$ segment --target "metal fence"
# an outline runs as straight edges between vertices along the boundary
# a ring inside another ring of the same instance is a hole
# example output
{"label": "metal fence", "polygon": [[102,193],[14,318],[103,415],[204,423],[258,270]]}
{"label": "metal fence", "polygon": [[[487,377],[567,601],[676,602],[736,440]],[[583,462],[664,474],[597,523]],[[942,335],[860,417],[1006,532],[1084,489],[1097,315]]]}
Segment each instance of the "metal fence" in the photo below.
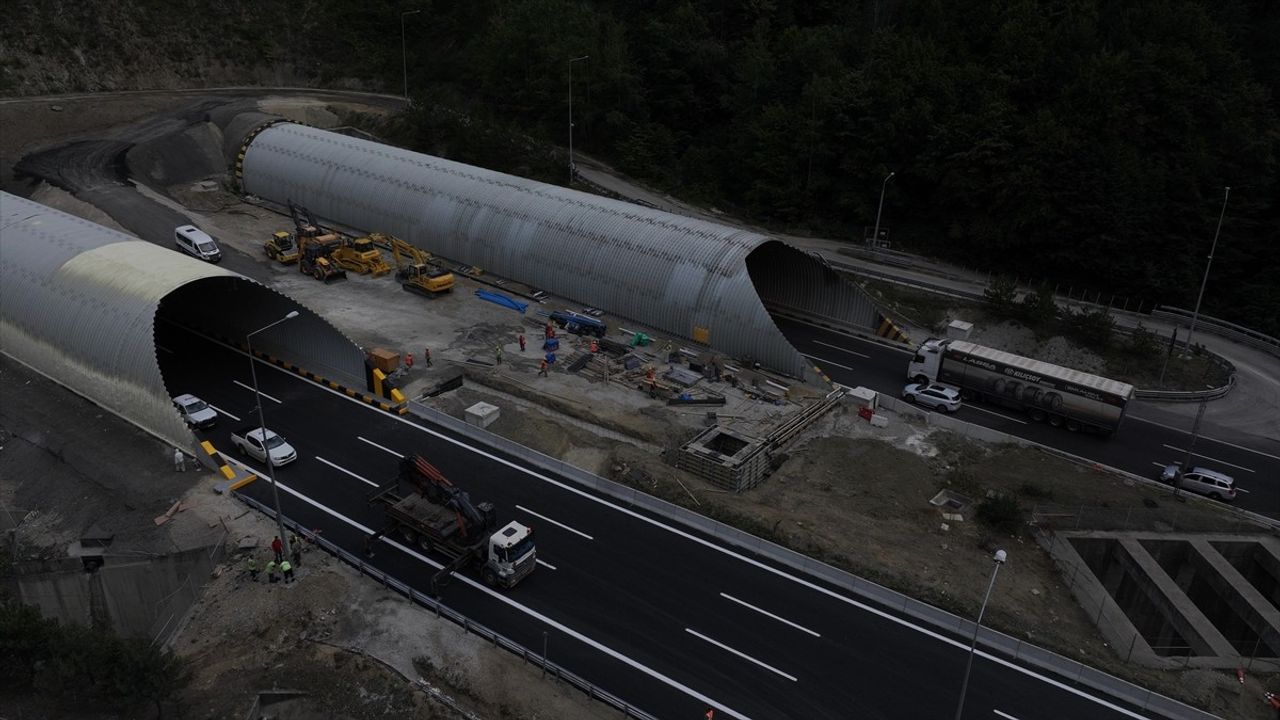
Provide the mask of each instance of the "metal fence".
{"label": "metal fence", "polygon": [[[465,632],[476,635],[496,647],[504,649],[550,674],[558,681],[562,680],[582,691],[588,698],[602,702],[621,712],[623,717],[641,720],[659,720],[652,715],[601,689],[585,679],[516,642],[450,608],[429,595],[422,593],[365,561],[362,557],[349,552],[285,516],[281,521],[300,536],[306,537],[326,552],[379,582],[384,586],[406,596],[409,600],[462,627]],[[274,519],[275,514],[273,509],[239,492],[232,492],[234,496],[251,507]]]}
{"label": "metal fence", "polygon": [[[1227,321],[1201,314],[1197,321],[1197,329],[1212,333],[1256,348],[1280,358],[1280,339],[1265,334]],[[1154,317],[1174,322],[1182,326],[1189,326],[1193,312],[1184,309],[1167,306],[1159,306],[1150,314]]]}

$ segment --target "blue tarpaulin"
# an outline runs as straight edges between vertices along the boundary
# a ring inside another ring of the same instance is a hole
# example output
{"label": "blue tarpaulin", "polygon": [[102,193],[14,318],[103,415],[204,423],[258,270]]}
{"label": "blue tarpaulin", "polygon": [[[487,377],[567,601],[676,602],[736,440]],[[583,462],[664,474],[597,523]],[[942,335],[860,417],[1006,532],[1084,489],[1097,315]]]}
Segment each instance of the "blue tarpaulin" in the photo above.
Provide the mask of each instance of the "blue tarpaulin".
{"label": "blue tarpaulin", "polygon": [[520,302],[510,297],[501,294],[483,290],[476,290],[475,295],[481,299],[510,308],[524,314],[529,304]]}

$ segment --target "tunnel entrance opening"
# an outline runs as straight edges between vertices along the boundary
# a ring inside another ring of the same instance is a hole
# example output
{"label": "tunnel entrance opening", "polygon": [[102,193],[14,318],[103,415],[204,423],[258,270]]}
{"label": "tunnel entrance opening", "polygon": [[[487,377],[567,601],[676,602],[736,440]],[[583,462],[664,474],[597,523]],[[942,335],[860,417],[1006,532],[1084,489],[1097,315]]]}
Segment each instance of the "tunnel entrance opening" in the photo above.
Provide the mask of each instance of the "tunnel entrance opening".
{"label": "tunnel entrance opening", "polygon": [[774,323],[793,346],[798,346],[798,337],[792,329],[795,321],[816,323],[828,327],[866,332],[874,332],[880,315],[872,301],[861,288],[834,270],[826,260],[817,254],[803,251],[779,241],[768,241],[755,248],[746,258],[747,271],[753,285]]}

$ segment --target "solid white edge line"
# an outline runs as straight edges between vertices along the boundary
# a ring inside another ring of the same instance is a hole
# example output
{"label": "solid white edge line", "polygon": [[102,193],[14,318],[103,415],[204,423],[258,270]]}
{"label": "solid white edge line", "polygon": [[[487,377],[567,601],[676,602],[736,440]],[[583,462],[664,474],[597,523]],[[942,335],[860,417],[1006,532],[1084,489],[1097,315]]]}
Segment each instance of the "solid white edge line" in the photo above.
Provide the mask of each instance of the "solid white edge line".
{"label": "solid white edge line", "polygon": [[390,454],[399,458],[404,458],[404,455],[377,443],[367,439],[361,436],[357,436],[357,439]]}
{"label": "solid white edge line", "polygon": [[241,418],[226,411],[209,403],[209,407],[213,408],[217,412],[221,414],[231,418],[237,422],[241,422]]}
{"label": "solid white edge line", "polygon": [[848,370],[853,371],[852,367],[806,353],[804,356],[815,361]]}
{"label": "solid white edge line", "polygon": [[1026,425],[1028,422],[1005,414],[971,404],[965,404],[963,407],[977,411],[987,413],[1001,418],[1010,421]]}
{"label": "solid white edge line", "polygon": [[689,628],[685,628],[685,631],[707,642],[774,673],[792,681],[797,683],[797,678],[767,664],[742,652]]}
{"label": "solid white edge line", "polygon": [[857,352],[818,340],[813,340],[814,343],[859,357],[865,359],[869,358],[869,355]]}
{"label": "solid white edge line", "polygon": [[[282,401],[268,394],[258,391],[259,395],[275,402],[282,405]],[[253,387],[245,384],[237,380],[233,380],[234,383],[247,390],[254,392]]]}
{"label": "solid white edge line", "polygon": [[[749,716],[731,709],[719,702],[587,636],[464,575],[454,574],[454,578],[475,589],[595,649],[728,715],[744,720],[752,720]],[[373,530],[352,519],[347,517],[287,486],[277,481],[277,486],[282,490],[365,533],[372,534]],[[443,569],[443,565],[384,535],[383,542],[436,569]]]}
{"label": "solid white edge line", "polygon": [[[1252,473],[1256,472],[1255,470],[1205,455],[1197,452],[1192,455],[1215,463],[1228,466]],[[1162,444],[1163,447],[1184,454],[1187,452],[1186,448],[1181,448],[1167,444]]]}
{"label": "solid white edge line", "polygon": [[[1280,460],[1280,455],[1271,454],[1258,450],[1223,440],[1204,435],[1198,435],[1199,441],[1209,441],[1273,459]],[[1131,414],[1126,414],[1125,418],[1132,419],[1157,426],[1186,435],[1190,435],[1190,433],[1184,429],[1175,427],[1156,421],[1144,418]]]}
{"label": "solid white edge line", "polygon": [[1019,719],[1011,715],[997,709],[993,709],[993,713],[1007,720],[1019,720]]}
{"label": "solid white edge line", "polygon": [[577,530],[569,526],[533,511],[521,505],[516,504],[516,508],[568,531],[576,534],[589,540],[595,540],[592,536]]}
{"label": "solid white edge line", "polygon": [[365,478],[324,458],[320,456],[315,456],[316,460],[367,484],[375,488],[379,487],[376,483]]}
{"label": "solid white edge line", "polygon": [[755,606],[735,597],[723,592],[718,594],[724,598],[792,627],[808,634],[814,637],[821,637],[820,634],[803,626]]}
{"label": "solid white edge line", "polygon": [[[412,421],[402,416],[385,413],[343,393],[305,379],[277,366],[267,365],[272,369],[313,386],[364,409],[415,428],[427,434],[459,447],[464,447],[477,454],[583,498],[639,520],[790,581],[954,647],[968,651],[968,643],[946,637],[934,631],[861,602],[774,567],[668,525],[657,520],[615,504],[581,489],[556,480]],[[1148,720],[1147,718],[1085,691],[981,650],[974,650],[976,655],[993,662],[1136,720]],[[688,693],[696,699],[707,701],[705,696],[635,662],[634,667]],[[210,340],[244,356],[243,351],[215,340]],[[634,663],[619,653],[617,658],[629,664]],[[726,710],[728,714],[745,718],[746,716]],[[534,617],[544,617],[534,611],[528,610]],[[523,608],[503,597],[504,602]],[[617,653],[600,646],[603,652]],[[588,641],[595,647],[595,641]]]}
{"label": "solid white edge line", "polygon": [[541,565],[545,566],[551,570],[557,570],[557,567],[548,563],[541,559],[536,558],[536,562]]}

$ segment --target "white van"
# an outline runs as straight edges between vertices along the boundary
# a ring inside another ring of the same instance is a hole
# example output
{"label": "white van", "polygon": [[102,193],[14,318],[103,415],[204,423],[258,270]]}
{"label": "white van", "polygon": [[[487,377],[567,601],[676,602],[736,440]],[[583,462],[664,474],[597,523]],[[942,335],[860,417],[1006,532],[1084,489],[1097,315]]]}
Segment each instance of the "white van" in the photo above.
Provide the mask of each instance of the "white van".
{"label": "white van", "polygon": [[193,225],[186,225],[175,228],[175,242],[180,249],[197,258],[215,263],[219,262],[223,258],[220,249],[213,238]]}

